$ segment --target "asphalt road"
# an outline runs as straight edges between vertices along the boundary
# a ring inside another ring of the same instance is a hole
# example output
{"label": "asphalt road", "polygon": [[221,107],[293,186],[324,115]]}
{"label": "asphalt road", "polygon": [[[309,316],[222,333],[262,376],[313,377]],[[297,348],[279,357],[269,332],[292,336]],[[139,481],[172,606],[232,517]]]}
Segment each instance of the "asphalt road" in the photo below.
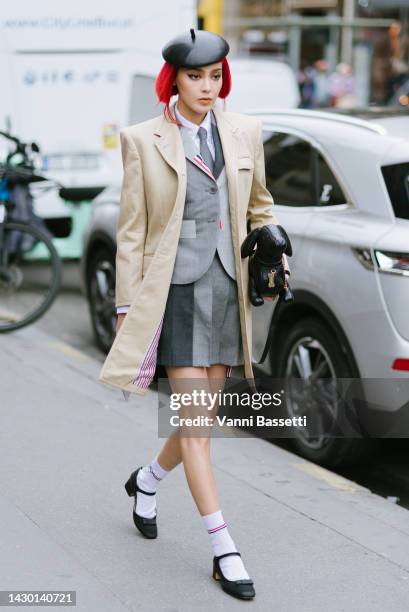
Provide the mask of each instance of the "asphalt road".
{"label": "asphalt road", "polygon": [[79,264],[64,262],[62,287],[59,295],[50,309],[36,324],[42,330],[69,344],[75,348],[98,360],[102,363],[104,359],[104,355],[95,345],[88,308],[87,302],[81,291]]}

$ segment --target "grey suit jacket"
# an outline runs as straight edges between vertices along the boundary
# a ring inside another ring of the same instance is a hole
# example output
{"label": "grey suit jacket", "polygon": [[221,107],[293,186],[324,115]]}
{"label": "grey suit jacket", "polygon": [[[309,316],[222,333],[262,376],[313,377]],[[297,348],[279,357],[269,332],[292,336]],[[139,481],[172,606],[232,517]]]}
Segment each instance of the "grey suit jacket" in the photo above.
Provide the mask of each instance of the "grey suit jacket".
{"label": "grey suit jacket", "polygon": [[236,279],[235,264],[231,230],[228,194],[228,187],[222,147],[215,119],[212,111],[211,115],[213,140],[215,148],[215,158],[213,174],[198,154],[197,149],[187,130],[181,130],[182,140],[187,161],[187,183],[186,198],[176,258],[171,283],[176,284],[187,284],[197,280],[209,269],[217,249],[224,268],[231,278]]}

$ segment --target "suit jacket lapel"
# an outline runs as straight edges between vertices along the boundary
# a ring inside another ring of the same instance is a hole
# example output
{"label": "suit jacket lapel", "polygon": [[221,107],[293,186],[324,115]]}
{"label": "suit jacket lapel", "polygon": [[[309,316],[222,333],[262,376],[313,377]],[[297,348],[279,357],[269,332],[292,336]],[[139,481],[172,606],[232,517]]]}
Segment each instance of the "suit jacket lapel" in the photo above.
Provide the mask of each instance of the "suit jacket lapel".
{"label": "suit jacket lapel", "polygon": [[[209,176],[216,181],[215,177],[197,154],[192,142],[187,148],[185,152],[184,142],[178,125],[169,121],[163,116],[161,122],[154,132],[157,138],[155,144],[161,154],[165,160],[175,171],[179,175],[186,171],[186,157],[196,165]],[[223,111],[217,108],[213,108],[214,117],[218,130],[213,131],[213,136],[219,139],[223,153],[229,191],[229,196],[231,200],[231,206],[236,206],[236,201],[237,159],[240,142],[238,126],[233,125],[224,115]],[[215,168],[218,172],[220,165],[220,159],[215,159]]]}
{"label": "suit jacket lapel", "polygon": [[190,135],[187,130],[183,128],[180,128],[180,132],[184,146],[185,155],[187,159],[197,166],[200,170],[204,172],[211,178],[216,181],[216,179],[212,172],[205,163],[202,158],[197,152],[197,148]]}
{"label": "suit jacket lapel", "polygon": [[215,159],[214,163],[213,174],[216,180],[217,180],[224,167],[224,161],[222,145],[220,139],[214,114],[212,111],[211,124],[212,133],[215,149]]}

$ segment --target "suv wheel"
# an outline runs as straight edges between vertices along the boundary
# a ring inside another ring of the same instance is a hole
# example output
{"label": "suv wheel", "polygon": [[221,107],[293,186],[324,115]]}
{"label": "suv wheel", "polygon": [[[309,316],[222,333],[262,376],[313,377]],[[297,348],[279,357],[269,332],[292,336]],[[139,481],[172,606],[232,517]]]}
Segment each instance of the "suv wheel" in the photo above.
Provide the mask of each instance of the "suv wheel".
{"label": "suv wheel", "polygon": [[115,337],[116,316],[115,303],[115,254],[107,247],[103,246],[97,248],[91,257],[88,270],[87,283],[87,289],[91,319],[96,342],[99,348],[107,354]]}
{"label": "suv wheel", "polygon": [[[335,336],[327,326],[317,318],[309,317],[296,322],[285,335],[279,336],[277,344],[279,351],[274,357],[274,375],[280,378],[302,378],[306,380],[349,378],[356,377]],[[376,441],[359,438],[341,438],[331,437],[327,434],[336,424],[338,417],[336,400],[334,403],[322,401],[323,409],[306,413],[302,399],[300,403],[287,401],[288,416],[302,416],[306,414],[309,419],[314,419],[312,431],[308,432],[308,427],[300,427],[295,436],[289,439],[290,445],[302,456],[317,463],[331,467],[361,463],[370,457],[376,447]],[[324,433],[316,434],[321,429]]]}

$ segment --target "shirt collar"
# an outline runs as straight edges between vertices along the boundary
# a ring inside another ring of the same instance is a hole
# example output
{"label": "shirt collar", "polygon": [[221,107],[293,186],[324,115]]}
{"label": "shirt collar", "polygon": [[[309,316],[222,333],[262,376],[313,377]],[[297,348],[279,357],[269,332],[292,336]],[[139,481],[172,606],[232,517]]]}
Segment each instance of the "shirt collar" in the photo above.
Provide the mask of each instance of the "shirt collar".
{"label": "shirt collar", "polygon": [[196,136],[198,131],[201,126],[206,129],[208,135],[210,134],[211,128],[211,114],[209,110],[201,123],[202,124],[198,125],[190,121],[181,114],[178,108],[177,101],[174,108],[176,116],[179,122],[185,127],[192,131],[193,136]]}

